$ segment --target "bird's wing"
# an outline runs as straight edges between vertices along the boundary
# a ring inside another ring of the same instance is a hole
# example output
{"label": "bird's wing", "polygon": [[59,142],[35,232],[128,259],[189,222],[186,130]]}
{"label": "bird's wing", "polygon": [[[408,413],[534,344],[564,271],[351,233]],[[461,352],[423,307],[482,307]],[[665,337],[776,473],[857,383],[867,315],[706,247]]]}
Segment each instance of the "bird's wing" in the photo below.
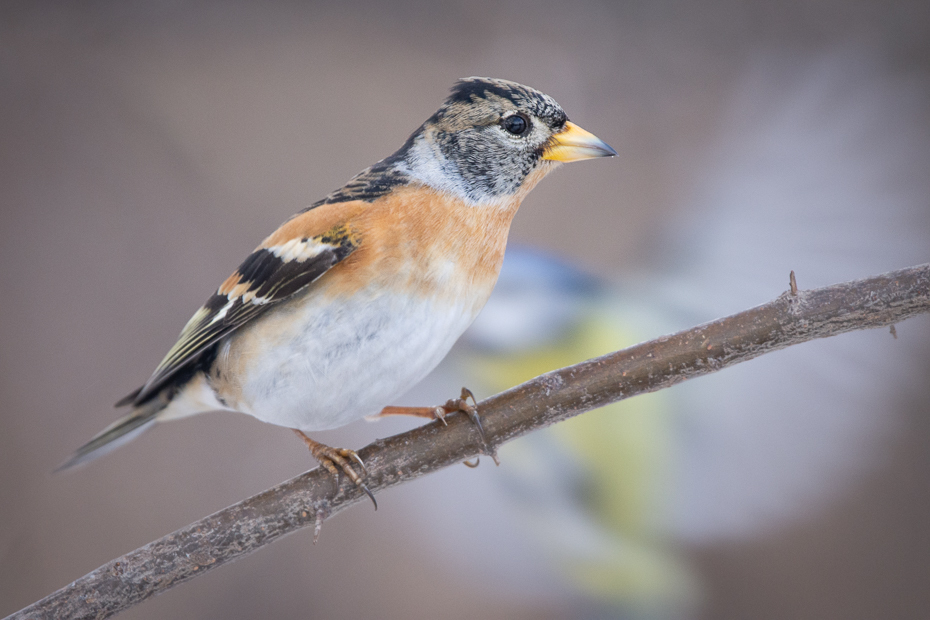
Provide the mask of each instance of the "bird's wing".
{"label": "bird's wing", "polygon": [[183,329],[177,341],[144,385],[118,402],[115,406],[140,405],[159,392],[178,372],[196,362],[205,351],[223,338],[309,286],[358,247],[358,235],[345,218],[334,223],[328,208],[302,212],[286,222],[245,259],[239,267],[191,318]]}

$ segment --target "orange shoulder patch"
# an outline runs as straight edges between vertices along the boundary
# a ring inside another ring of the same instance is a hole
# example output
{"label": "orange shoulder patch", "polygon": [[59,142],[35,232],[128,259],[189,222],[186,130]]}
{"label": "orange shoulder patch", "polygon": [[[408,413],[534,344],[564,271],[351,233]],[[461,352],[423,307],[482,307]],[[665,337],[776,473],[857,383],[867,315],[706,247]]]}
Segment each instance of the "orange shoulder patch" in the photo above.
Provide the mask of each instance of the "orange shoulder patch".
{"label": "orange shoulder patch", "polygon": [[257,249],[283,245],[295,239],[309,239],[323,235],[341,226],[350,226],[367,209],[371,208],[372,203],[360,201],[345,202],[324,204],[296,215],[282,224],[279,228],[266,238]]}

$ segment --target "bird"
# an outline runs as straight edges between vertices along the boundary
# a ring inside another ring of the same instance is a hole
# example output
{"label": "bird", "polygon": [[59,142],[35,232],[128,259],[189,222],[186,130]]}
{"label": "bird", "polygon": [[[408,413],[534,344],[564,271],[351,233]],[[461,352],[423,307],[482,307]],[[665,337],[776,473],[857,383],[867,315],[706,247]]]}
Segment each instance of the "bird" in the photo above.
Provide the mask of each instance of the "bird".
{"label": "bird", "polygon": [[289,218],[254,250],[193,315],[146,383],[115,404],[130,410],[78,449],[59,470],[81,464],[133,438],[156,423],[216,410],[236,411],[296,431],[314,456],[336,478],[340,469],[374,501],[363,481],[366,467],[355,451],[327,446],[311,439],[306,433],[334,428],[364,417],[402,413],[434,418],[462,409],[481,425],[474,407],[467,404],[468,390],[442,407],[386,407],[391,401],[420,381],[440,362],[483,307],[497,281],[512,220],[524,198],[542,178],[564,162],[615,156],[615,149],[572,122],[554,98],[527,86],[501,79],[474,77],[457,80],[443,104],[391,155],[358,173],[340,188]]}

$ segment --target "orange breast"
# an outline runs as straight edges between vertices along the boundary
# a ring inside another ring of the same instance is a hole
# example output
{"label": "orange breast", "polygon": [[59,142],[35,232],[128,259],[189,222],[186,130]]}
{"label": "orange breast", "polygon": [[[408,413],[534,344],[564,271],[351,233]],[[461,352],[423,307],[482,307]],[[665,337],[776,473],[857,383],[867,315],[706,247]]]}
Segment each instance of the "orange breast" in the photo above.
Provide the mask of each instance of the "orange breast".
{"label": "orange breast", "polygon": [[494,285],[502,263],[509,227],[519,204],[517,199],[492,205],[469,205],[420,186],[401,189],[359,211],[347,222],[357,233],[360,240],[359,248],[342,263],[336,266],[318,282],[321,292],[331,296],[349,295],[376,282],[392,292],[453,303],[474,302],[476,312],[484,303]]}

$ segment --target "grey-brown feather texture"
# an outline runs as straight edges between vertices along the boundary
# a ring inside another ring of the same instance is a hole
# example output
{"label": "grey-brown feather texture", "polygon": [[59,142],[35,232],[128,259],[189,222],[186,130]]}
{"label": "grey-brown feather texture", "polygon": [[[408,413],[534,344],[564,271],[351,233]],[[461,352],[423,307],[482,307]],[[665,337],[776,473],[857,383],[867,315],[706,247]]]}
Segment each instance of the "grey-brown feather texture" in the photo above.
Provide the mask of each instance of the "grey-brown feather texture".
{"label": "grey-brown feather texture", "polygon": [[334,191],[321,200],[314,203],[301,213],[324,204],[344,202],[359,200],[369,202],[387,194],[395,187],[409,183],[411,178],[396,166],[398,159],[396,154],[360,172],[342,187]]}

